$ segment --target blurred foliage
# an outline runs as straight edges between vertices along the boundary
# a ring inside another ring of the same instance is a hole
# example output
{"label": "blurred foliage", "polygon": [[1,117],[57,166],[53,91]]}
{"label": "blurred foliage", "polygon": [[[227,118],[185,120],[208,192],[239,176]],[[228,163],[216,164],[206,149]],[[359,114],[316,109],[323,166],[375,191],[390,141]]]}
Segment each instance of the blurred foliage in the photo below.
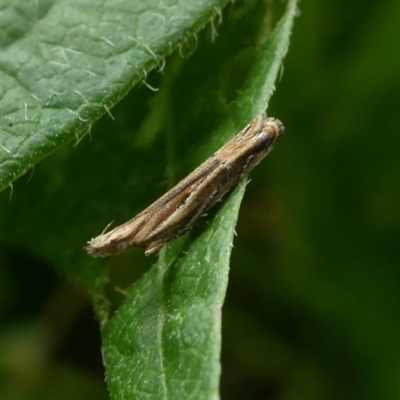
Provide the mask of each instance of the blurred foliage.
{"label": "blurred foliage", "polygon": [[400,54],[396,47],[400,33],[400,7],[398,2],[321,2],[305,0],[300,3],[301,14],[296,22],[282,80],[274,97],[269,112],[285,121],[286,135],[269,161],[254,172],[241,212],[232,262],[232,270],[224,312],[223,381],[222,397],[233,399],[400,399],[400,349],[399,344],[400,274],[398,248],[400,233],[400,160],[399,155]]}
{"label": "blurred foliage", "polygon": [[[286,135],[265,162],[252,173],[240,214],[223,317],[222,399],[400,399],[400,350],[398,345],[399,329],[400,278],[398,248],[400,233],[400,176],[398,116],[400,73],[400,55],[397,42],[400,32],[400,7],[397,1],[367,2],[324,2],[302,0],[282,78],[268,111],[285,123]],[[2,232],[0,267],[0,306],[2,321],[0,336],[0,397],[6,399],[107,398],[101,364],[99,333],[93,316],[85,305],[85,296],[76,288],[57,281],[52,267],[59,267],[22,247],[16,238],[40,233],[40,225],[52,223],[59,231],[74,210],[76,221],[83,221],[86,215],[74,191],[74,181],[79,181],[83,172],[73,162],[82,156],[93,169],[102,161],[120,175],[117,152],[100,161],[95,155],[103,154],[100,141],[94,139],[95,144],[86,142],[76,148],[67,147],[37,166],[29,184],[27,175],[15,183],[12,201],[8,207],[9,192],[2,192],[2,209],[13,211],[13,235]],[[116,131],[127,122],[136,130],[141,122],[123,112],[127,106],[144,113],[152,105],[152,94],[140,86],[112,111],[116,121],[105,118],[96,125],[93,137]],[[110,270],[114,284],[136,280],[148,267],[149,261],[135,253],[136,270],[131,269],[132,258],[123,256]],[[128,183],[138,205],[160,192],[161,186],[148,193],[134,180]],[[147,145],[148,137],[139,137],[133,147],[128,132],[125,137],[113,137],[120,149]],[[127,173],[108,186],[107,204],[123,200],[118,190],[119,180],[129,178]],[[14,210],[23,210],[21,218],[30,213],[36,227],[31,231],[18,230],[19,216]],[[208,106],[211,116],[218,99],[199,98],[188,102],[192,109]],[[88,227],[77,226],[76,231],[65,232],[66,240],[84,241]],[[67,169],[72,177],[68,192],[60,192],[60,169]],[[43,215],[35,217],[35,206],[48,199],[48,221],[42,221]],[[155,162],[148,154],[148,159],[132,160],[132,170]],[[121,216],[135,214],[126,198],[121,206]],[[146,169],[146,180],[157,182],[158,171]],[[115,304],[122,299],[110,285],[107,289]],[[24,196],[27,185],[39,187],[34,195]],[[60,205],[68,208],[67,216],[57,215]],[[91,220],[102,206],[94,204],[90,216]],[[150,84],[159,85],[160,77],[152,74]],[[84,282],[92,279],[82,274],[79,279]],[[88,181],[88,189],[100,183]],[[195,135],[191,152],[198,146]],[[176,170],[167,176],[183,174]],[[59,239],[54,231],[54,246]]]}

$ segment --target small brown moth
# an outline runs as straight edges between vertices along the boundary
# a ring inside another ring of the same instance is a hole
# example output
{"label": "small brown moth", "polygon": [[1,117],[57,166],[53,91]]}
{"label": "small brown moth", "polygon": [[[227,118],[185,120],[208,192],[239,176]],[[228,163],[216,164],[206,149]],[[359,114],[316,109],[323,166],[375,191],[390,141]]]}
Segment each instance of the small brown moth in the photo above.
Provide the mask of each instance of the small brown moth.
{"label": "small brown moth", "polygon": [[283,133],[284,127],[280,121],[262,114],[250,122],[247,126],[184,179],[134,218],[107,233],[103,233],[89,241],[86,249],[89,254],[95,257],[118,254],[134,247],[146,247],[145,254],[149,255],[157,251],[169,242],[182,235],[187,229],[190,223],[203,214],[217,202],[266,156]]}

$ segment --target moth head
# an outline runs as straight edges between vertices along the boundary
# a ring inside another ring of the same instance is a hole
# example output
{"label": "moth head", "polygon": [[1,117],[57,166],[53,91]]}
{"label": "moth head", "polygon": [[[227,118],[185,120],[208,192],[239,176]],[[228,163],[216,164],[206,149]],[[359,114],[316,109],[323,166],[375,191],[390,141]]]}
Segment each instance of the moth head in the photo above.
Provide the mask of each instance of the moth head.
{"label": "moth head", "polygon": [[269,140],[273,144],[278,141],[281,136],[283,135],[284,131],[284,127],[282,123],[278,119],[266,117],[267,116],[263,115],[259,117],[257,122],[258,126],[258,129],[254,129],[255,132],[259,132],[259,135],[263,136],[267,140]]}

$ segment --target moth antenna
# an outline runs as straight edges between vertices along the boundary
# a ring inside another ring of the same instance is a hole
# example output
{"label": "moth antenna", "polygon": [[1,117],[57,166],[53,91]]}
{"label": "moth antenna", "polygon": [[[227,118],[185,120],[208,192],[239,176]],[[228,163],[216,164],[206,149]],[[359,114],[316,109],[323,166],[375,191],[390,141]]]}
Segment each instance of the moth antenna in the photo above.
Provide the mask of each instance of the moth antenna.
{"label": "moth antenna", "polygon": [[110,222],[104,229],[101,234],[101,235],[105,234],[105,233],[110,226],[114,223],[114,220]]}

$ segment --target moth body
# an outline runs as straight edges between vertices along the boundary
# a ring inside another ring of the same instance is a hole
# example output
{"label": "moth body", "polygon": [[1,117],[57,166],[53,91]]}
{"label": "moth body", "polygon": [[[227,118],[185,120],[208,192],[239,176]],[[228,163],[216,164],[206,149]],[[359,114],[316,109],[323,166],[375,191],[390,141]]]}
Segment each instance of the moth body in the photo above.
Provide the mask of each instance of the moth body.
{"label": "moth body", "polygon": [[246,127],[185,178],[134,218],[106,233],[100,235],[90,240],[86,248],[87,252],[94,257],[116,254],[126,251],[134,247],[146,247],[145,254],[149,255],[157,251],[169,242],[182,235],[187,229],[191,222],[202,215],[216,203],[266,156],[283,133],[284,128],[280,121],[262,114],[249,123]]}

